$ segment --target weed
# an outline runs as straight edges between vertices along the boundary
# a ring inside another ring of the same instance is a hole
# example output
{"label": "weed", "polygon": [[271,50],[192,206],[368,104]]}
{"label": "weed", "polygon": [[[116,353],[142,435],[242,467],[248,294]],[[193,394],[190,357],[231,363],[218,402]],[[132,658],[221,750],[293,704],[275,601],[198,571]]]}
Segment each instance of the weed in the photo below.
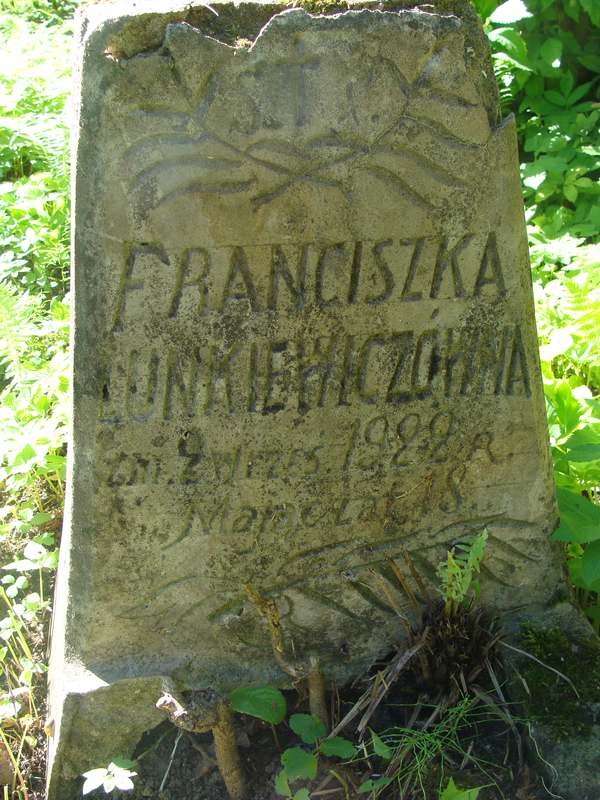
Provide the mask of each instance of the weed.
{"label": "weed", "polygon": [[[65,476],[64,444],[66,439],[68,307],[68,198],[67,127],[62,116],[70,77],[69,26],[61,23],[58,3],[2,0],[0,7],[0,46],[3,55],[0,82],[0,331],[0,539],[3,576],[0,582],[0,661],[2,665],[0,723],[0,739],[11,760],[13,777],[6,790],[14,798],[25,798],[33,790],[42,789],[45,740],[43,731],[45,655],[44,628],[49,618],[49,578],[57,562],[55,532],[59,528]],[[11,12],[31,12],[28,20]],[[53,27],[37,26],[42,18]]]}
{"label": "weed", "polygon": [[126,791],[133,789],[134,785],[132,778],[138,774],[131,768],[135,766],[135,762],[120,758],[112,760],[107,767],[94,769],[83,774],[85,780],[82,789],[83,796],[101,787],[103,788],[105,793],[108,794],[115,790]]}

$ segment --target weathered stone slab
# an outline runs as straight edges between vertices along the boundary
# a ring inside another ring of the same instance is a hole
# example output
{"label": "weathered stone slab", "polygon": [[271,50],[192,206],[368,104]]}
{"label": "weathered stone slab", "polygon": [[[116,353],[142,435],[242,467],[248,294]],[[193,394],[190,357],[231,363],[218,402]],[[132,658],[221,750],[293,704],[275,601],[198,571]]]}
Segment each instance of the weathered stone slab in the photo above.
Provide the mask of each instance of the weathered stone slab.
{"label": "weathered stone slab", "polygon": [[[83,16],[75,189],[74,414],[68,515],[57,594],[51,685],[55,726],[51,791],[91,764],[73,749],[74,731],[92,706],[102,726],[102,704],[91,699],[103,683],[106,708],[123,707],[124,693],[111,695],[111,686],[152,686],[159,676],[172,675],[186,688],[284,680],[274,663],[267,628],[244,591],[247,584],[278,603],[287,647],[298,661],[317,655],[328,678],[342,679],[366,665],[398,631],[380,598],[386,560],[407,549],[423,574],[433,581],[436,565],[454,539],[488,527],[489,551],[484,570],[483,597],[504,609],[545,603],[556,589],[560,573],[547,539],[556,517],[547,445],[513,119],[501,123],[487,45],[469,4],[442,2],[417,9],[353,10],[328,16],[260,4],[188,8],[153,3],[92,5]],[[123,712],[121,747],[149,726],[148,708],[133,697]],[[77,693],[61,675],[65,665],[89,689]],[[110,729],[95,749],[100,765],[114,742]]]}

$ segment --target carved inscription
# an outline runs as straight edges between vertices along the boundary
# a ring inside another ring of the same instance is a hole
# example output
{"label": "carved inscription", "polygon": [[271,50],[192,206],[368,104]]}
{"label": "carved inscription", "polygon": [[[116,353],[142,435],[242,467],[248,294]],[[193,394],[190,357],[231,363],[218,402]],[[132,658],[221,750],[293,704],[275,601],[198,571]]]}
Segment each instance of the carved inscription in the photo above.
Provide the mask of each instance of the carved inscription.
{"label": "carved inscription", "polygon": [[248,343],[237,342],[225,351],[219,345],[203,346],[188,342],[184,352],[172,349],[163,354],[153,347],[130,349],[123,361],[115,359],[103,385],[101,421],[107,423],[155,419],[170,420],[177,411],[190,419],[220,411],[230,414],[276,414],[287,409],[303,413],[316,408],[362,405],[382,405],[395,406],[436,396],[448,398],[475,395],[530,396],[530,374],[520,325],[513,324],[487,334],[465,332],[450,328],[433,328],[422,331],[408,330],[362,336],[347,334],[295,340],[271,340]]}
{"label": "carved inscription", "polygon": [[[184,485],[208,483],[226,487],[245,480],[259,480],[267,482],[283,479],[305,480],[315,478],[342,481],[348,472],[370,478],[389,475],[406,477],[417,462],[424,461],[434,467],[447,463],[459,437],[460,423],[456,414],[441,410],[433,414],[410,413],[400,414],[376,414],[367,418],[356,417],[350,425],[346,435],[337,437],[334,443],[286,449],[240,444],[228,449],[208,443],[206,435],[200,430],[188,430],[178,439],[176,466],[170,465],[159,455],[117,452],[104,461],[98,478],[111,487],[153,485],[163,483]],[[462,442],[461,457],[469,460],[479,452],[489,464],[498,464],[501,458],[496,452],[493,434],[486,431],[472,434]],[[323,461],[326,449],[334,447],[339,457],[324,470]]]}
{"label": "carved inscription", "polygon": [[[120,344],[107,368],[102,387],[102,422],[109,423],[155,419],[169,420],[181,412],[190,419],[215,412],[273,414],[289,409],[303,413],[315,408],[358,405],[398,405],[435,396],[456,397],[471,395],[530,396],[530,372],[521,325],[498,317],[508,290],[495,232],[482,236],[468,233],[452,240],[447,237],[314,244],[211,248],[191,247],[173,253],[160,244],[127,244],[109,323],[110,332]],[[420,304],[428,304],[423,316],[433,320],[421,329],[396,323],[392,330],[380,328],[367,335],[337,323],[330,334],[287,333],[271,336],[239,336],[240,317],[263,320],[263,327],[276,328],[276,315],[282,314],[291,324],[311,313],[338,314],[359,305],[381,309],[388,304],[406,305],[407,313]],[[466,301],[489,309],[487,321],[446,327],[435,325],[436,302]],[[164,332],[166,340],[159,346],[127,347],[127,331],[147,317],[149,307],[153,315],[154,332]],[[220,343],[207,344],[203,326],[232,318],[235,326],[224,338],[220,328],[213,328]],[[154,290],[158,280],[167,290],[158,296]]]}
{"label": "carved inscription", "polygon": [[[145,313],[150,302],[166,319],[175,320],[187,314],[201,318],[212,311],[223,313],[242,304],[252,312],[284,312],[291,315],[300,314],[312,308],[333,310],[358,305],[377,307],[392,301],[408,302],[457,298],[499,299],[505,296],[507,289],[495,232],[482,236],[467,233],[455,239],[429,237],[372,241],[264,245],[251,247],[233,246],[215,248],[191,247],[169,252],[161,243],[126,243],[110,327],[113,332],[124,330],[136,317],[136,307]],[[155,291],[156,279],[166,288],[165,294],[157,298]]]}

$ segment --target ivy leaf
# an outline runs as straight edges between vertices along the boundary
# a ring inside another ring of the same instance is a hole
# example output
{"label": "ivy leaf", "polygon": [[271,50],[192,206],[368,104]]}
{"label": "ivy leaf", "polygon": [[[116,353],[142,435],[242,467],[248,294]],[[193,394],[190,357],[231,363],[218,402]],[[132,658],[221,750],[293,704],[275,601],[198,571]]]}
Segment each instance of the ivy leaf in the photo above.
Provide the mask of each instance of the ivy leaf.
{"label": "ivy leaf", "polygon": [[351,742],[342,737],[337,736],[322,742],[319,748],[321,753],[327,756],[336,756],[345,760],[353,758],[356,754],[357,750]]}
{"label": "ivy leaf", "polygon": [[293,747],[285,750],[281,757],[281,762],[289,780],[303,779],[312,780],[316,777],[317,769],[317,759],[314,754],[310,753],[299,747]]}
{"label": "ivy leaf", "polygon": [[268,686],[260,687],[241,687],[232,691],[229,696],[229,700],[234,711],[256,717],[272,724],[278,724],[284,720],[287,712],[287,706],[285,698],[281,691],[274,687]]}
{"label": "ivy leaf", "polygon": [[322,737],[326,734],[326,728],[322,721],[313,715],[303,714],[295,714],[290,717],[289,723],[291,728],[302,740],[305,744],[312,744]]}

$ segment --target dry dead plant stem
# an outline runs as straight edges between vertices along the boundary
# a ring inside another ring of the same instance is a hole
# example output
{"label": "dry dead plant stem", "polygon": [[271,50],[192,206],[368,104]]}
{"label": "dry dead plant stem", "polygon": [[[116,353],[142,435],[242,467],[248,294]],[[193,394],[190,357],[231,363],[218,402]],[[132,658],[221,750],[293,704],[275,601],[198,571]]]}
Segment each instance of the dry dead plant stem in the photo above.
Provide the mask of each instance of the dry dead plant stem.
{"label": "dry dead plant stem", "polygon": [[212,730],[214,740],[216,757],[219,768],[231,800],[243,800],[246,795],[245,779],[242,768],[233,725],[233,716],[229,705],[224,701],[220,701],[217,706],[217,724]]}
{"label": "dry dead plant stem", "polygon": [[326,699],[325,683],[317,657],[311,657],[307,682],[308,686],[310,713],[314,716],[321,720],[327,729],[329,728],[329,718]]}
{"label": "dry dead plant stem", "polygon": [[421,613],[421,607],[412,588],[406,578],[393,559],[388,559],[388,563],[392,570],[399,584],[410,603],[418,619]]}
{"label": "dry dead plant stem", "polygon": [[406,549],[407,548],[402,548],[401,552],[406,563],[426,603],[430,603],[432,601],[432,597],[425,584],[412,558]]}
{"label": "dry dead plant stem", "polygon": [[[246,793],[245,781],[236,740],[232,711],[228,703],[213,693],[198,693],[189,704],[173,692],[165,692],[156,704],[158,708],[164,711],[179,729],[199,733],[212,732],[214,741],[217,764],[231,800],[244,800]],[[174,759],[175,747],[171,758]],[[178,736],[176,744],[180,741]]]}
{"label": "dry dead plant stem", "polygon": [[331,732],[328,738],[334,737],[358,715],[366,710],[359,724],[358,729],[365,729],[372,714],[403,669],[420,650],[424,645],[424,639],[421,639],[412,647],[397,654],[384,671],[377,676],[373,685],[365,691],[350,710]]}
{"label": "dry dead plant stem", "polygon": [[276,602],[261,595],[251,584],[247,584],[244,588],[247,595],[267,624],[270,634],[272,648],[275,659],[283,671],[297,681],[305,677],[305,673],[286,660],[282,629],[279,611]]}

